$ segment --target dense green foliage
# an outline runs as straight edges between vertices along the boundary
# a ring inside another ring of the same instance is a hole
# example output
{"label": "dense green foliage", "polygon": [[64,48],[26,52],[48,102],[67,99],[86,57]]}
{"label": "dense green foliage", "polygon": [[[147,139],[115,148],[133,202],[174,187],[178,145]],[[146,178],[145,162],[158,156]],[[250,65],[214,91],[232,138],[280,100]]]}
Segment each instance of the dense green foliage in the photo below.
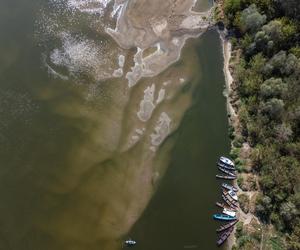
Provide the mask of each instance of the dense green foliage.
{"label": "dense green foliage", "polygon": [[272,222],[281,231],[287,234],[288,249],[300,249],[300,133],[300,24],[300,0],[225,0],[224,7],[226,25],[232,34],[232,43],[235,49],[242,49],[239,64],[235,66],[234,74],[240,99],[239,104],[239,115],[243,130],[242,134],[245,140],[249,142],[253,149],[252,158],[254,169],[260,176],[260,184],[263,194],[258,198],[256,212],[266,222]]}

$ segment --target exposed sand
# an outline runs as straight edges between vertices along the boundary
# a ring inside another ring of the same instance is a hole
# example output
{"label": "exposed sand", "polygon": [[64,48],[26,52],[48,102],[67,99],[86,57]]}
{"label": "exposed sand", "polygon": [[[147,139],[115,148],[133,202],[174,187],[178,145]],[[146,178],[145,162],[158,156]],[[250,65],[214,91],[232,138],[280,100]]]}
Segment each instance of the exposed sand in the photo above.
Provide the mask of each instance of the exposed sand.
{"label": "exposed sand", "polygon": [[[163,71],[171,64],[178,60],[180,56],[181,50],[184,45],[187,38],[198,36],[210,26],[211,22],[211,10],[201,13],[191,11],[196,1],[192,0],[167,0],[163,1],[157,0],[131,0],[120,1],[119,6],[116,2],[114,9],[119,9],[120,12],[115,29],[107,28],[106,30],[123,49],[137,48],[137,51],[134,57],[134,65],[126,75],[130,88],[134,85],[143,77],[151,77],[156,75]],[[156,47],[156,51],[145,57],[143,55],[144,51],[152,47]]]}

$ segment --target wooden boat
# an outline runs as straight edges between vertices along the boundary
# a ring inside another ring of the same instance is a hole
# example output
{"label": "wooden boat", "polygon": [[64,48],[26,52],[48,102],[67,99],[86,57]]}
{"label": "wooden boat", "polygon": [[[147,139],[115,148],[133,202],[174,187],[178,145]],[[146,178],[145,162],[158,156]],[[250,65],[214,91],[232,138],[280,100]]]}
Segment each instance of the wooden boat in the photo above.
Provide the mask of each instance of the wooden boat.
{"label": "wooden boat", "polygon": [[233,201],[234,200],[230,200],[228,197],[228,195],[226,195],[222,194],[222,197],[225,202],[231,207],[233,207],[237,208],[238,207],[238,203]]}
{"label": "wooden boat", "polygon": [[223,244],[227,239],[229,237],[233,230],[233,227],[231,227],[226,231],[224,232],[220,235],[218,240],[217,241],[217,245],[219,246]]}
{"label": "wooden boat", "polygon": [[219,158],[219,162],[231,167],[234,167],[235,166],[232,160],[226,157],[222,156]]}
{"label": "wooden boat", "polygon": [[219,170],[231,176],[236,176],[236,174],[231,172],[230,170],[226,170],[225,168],[219,167],[218,168]]}
{"label": "wooden boat", "polygon": [[233,170],[231,171],[235,170],[235,167],[231,167],[225,164],[218,162],[217,161],[217,165],[223,168],[230,170]]}
{"label": "wooden boat", "polygon": [[236,220],[236,219],[235,215],[234,217],[229,215],[221,214],[214,214],[213,217],[214,219],[219,220],[229,221]]}
{"label": "wooden boat", "polygon": [[234,200],[236,202],[238,201],[238,197],[236,193],[232,190],[226,191],[228,190],[223,189],[222,192],[223,194],[229,196],[230,201],[231,200]]}
{"label": "wooden boat", "polygon": [[222,203],[220,202],[216,202],[216,205],[219,207],[225,209],[223,208],[229,209],[235,211],[238,209],[234,206],[230,206],[227,204]]}
{"label": "wooden boat", "polygon": [[232,196],[229,195],[228,192],[227,193],[224,189],[222,193],[226,198],[227,199],[228,199],[230,203],[236,206],[238,205],[238,203],[234,198],[233,200]]}
{"label": "wooden boat", "polygon": [[228,190],[234,190],[232,191],[236,192],[239,190],[237,188],[231,185],[226,183],[222,183],[222,187]]}
{"label": "wooden boat", "polygon": [[229,190],[228,193],[235,201],[238,201],[238,197],[236,193],[237,192],[232,191],[234,190]]}
{"label": "wooden boat", "polygon": [[234,226],[238,221],[239,220],[234,220],[236,221],[233,221],[229,223],[222,225],[217,229],[216,228],[216,232],[221,232],[226,230]]}
{"label": "wooden boat", "polygon": [[217,175],[216,175],[216,178],[225,179],[232,180],[236,179],[236,175],[232,176]]}

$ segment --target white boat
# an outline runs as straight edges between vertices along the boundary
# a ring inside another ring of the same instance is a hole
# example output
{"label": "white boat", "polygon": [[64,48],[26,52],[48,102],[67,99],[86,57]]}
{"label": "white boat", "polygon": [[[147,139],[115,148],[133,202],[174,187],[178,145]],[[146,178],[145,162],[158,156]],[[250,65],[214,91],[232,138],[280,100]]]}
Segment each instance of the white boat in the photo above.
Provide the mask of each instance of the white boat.
{"label": "white boat", "polygon": [[129,239],[127,240],[124,241],[124,242],[126,246],[130,247],[136,245],[137,242],[133,240]]}
{"label": "white boat", "polygon": [[236,216],[236,212],[233,211],[228,209],[224,208],[223,211],[224,214],[234,217]]}
{"label": "white boat", "polygon": [[238,196],[237,196],[236,192],[232,191],[234,190],[229,190],[228,193],[236,202],[238,200]]}
{"label": "white boat", "polygon": [[238,190],[236,187],[226,183],[222,183],[222,187],[228,190],[233,190],[235,192],[239,191]]}
{"label": "white boat", "polygon": [[234,165],[233,161],[228,158],[227,158],[223,156],[221,156],[219,160],[220,162],[232,167],[234,167]]}

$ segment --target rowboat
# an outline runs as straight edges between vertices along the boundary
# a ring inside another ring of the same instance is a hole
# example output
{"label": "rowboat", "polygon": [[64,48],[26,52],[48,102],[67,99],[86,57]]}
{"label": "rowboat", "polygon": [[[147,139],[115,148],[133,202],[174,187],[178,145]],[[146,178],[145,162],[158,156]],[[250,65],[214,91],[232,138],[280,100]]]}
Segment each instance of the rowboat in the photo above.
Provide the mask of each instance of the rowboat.
{"label": "rowboat", "polygon": [[222,225],[217,229],[216,228],[216,232],[221,232],[226,230],[230,228],[235,225],[238,221],[239,220],[234,220],[236,221],[233,221],[229,223]]}
{"label": "rowboat", "polygon": [[236,179],[236,175],[232,176],[217,175],[216,175],[216,178],[225,179],[232,180]]}
{"label": "rowboat", "polygon": [[232,191],[234,190],[229,190],[228,193],[236,202],[238,200],[238,196],[237,196],[236,192]]}
{"label": "rowboat", "polygon": [[217,165],[223,168],[230,170],[235,170],[235,167],[232,167],[227,165],[220,162],[217,162]]}
{"label": "rowboat", "polygon": [[224,209],[225,208],[235,211],[238,209],[234,206],[230,206],[227,204],[222,203],[220,202],[216,202],[216,205],[219,207]]}
{"label": "rowboat", "polygon": [[219,158],[219,162],[231,167],[234,167],[234,164],[232,160],[226,157],[222,156]]}
{"label": "rowboat", "polygon": [[223,194],[228,196],[229,199],[234,201],[236,202],[238,201],[238,197],[236,193],[232,190],[226,191],[228,190],[223,189],[222,192]]}
{"label": "rowboat", "polygon": [[231,176],[236,176],[235,173],[233,173],[229,170],[224,169],[226,168],[218,167],[219,170]]}
{"label": "rowboat", "polygon": [[222,197],[225,202],[231,207],[238,207],[238,203],[228,197],[231,197],[228,195],[222,194]]}
{"label": "rowboat", "polygon": [[124,242],[125,246],[130,247],[135,246],[137,242],[131,239],[126,240]]}
{"label": "rowboat", "polygon": [[219,246],[223,244],[227,239],[229,237],[233,230],[233,227],[231,227],[226,231],[224,232],[220,235],[218,240],[217,241],[217,245]]}
{"label": "rowboat", "polygon": [[228,199],[230,203],[236,206],[237,206],[238,203],[237,200],[236,200],[230,195],[229,194],[226,190],[223,190],[222,193],[226,198],[227,199]]}
{"label": "rowboat", "polygon": [[231,216],[223,214],[214,214],[213,217],[214,219],[219,220],[229,221],[236,220],[236,217]]}
{"label": "rowboat", "polygon": [[236,192],[239,190],[237,188],[231,185],[226,183],[222,183],[222,187],[228,190],[234,190],[232,191]]}
{"label": "rowboat", "polygon": [[236,212],[226,208],[224,208],[222,212],[223,213],[230,216],[235,217],[236,216]]}

